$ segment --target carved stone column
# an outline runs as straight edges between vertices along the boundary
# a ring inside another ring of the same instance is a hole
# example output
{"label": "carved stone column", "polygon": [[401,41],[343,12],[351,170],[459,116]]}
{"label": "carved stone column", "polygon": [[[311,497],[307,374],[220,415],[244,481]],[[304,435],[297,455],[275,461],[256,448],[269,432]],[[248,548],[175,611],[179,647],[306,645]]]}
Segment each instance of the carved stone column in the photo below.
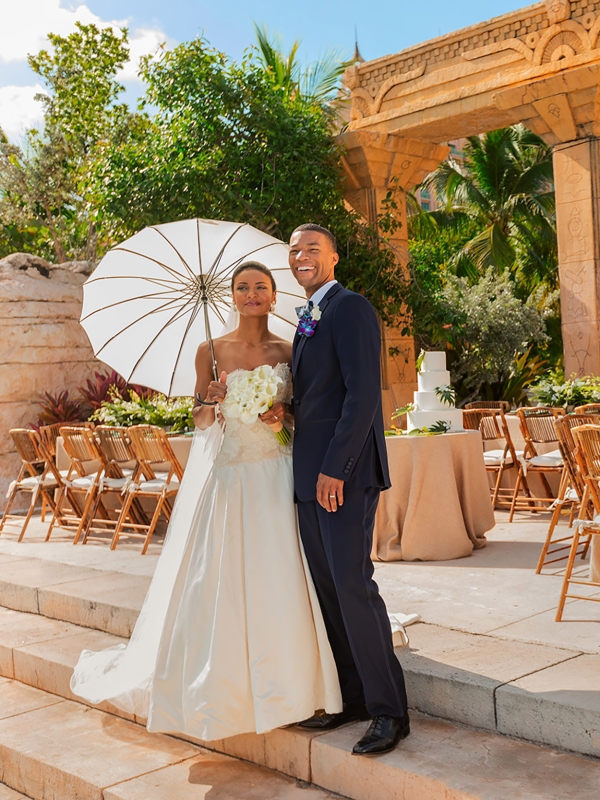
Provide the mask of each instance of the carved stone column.
{"label": "carved stone column", "polygon": [[600,267],[600,139],[590,138],[556,146],[554,150],[554,166],[561,297],[562,327],[566,375],[600,374],[600,311],[599,307]]}
{"label": "carved stone column", "polygon": [[[384,199],[392,186],[400,190],[396,199],[398,206],[397,213],[400,227],[390,242],[400,266],[404,268],[408,261],[408,235],[406,221],[406,209],[405,192],[418,184],[446,158],[449,152],[449,147],[409,138],[366,131],[352,131],[339,135],[338,140],[347,152],[342,160],[346,182],[346,200],[369,223],[376,226]],[[414,343],[412,337],[402,337],[398,328],[385,328],[383,332],[382,373],[384,416],[387,426],[394,409],[412,401],[416,385],[416,377]]]}

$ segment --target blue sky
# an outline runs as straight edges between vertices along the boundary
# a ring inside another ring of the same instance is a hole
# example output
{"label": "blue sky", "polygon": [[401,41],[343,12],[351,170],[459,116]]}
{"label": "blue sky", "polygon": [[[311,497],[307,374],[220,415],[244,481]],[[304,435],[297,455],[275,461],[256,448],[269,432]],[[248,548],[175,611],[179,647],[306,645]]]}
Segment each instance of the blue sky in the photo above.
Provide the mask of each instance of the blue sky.
{"label": "blue sky", "polygon": [[[33,95],[42,88],[26,63],[27,54],[39,50],[44,44],[45,35],[50,31],[67,34],[77,19],[108,24],[126,24],[130,30],[135,63],[141,54],[154,51],[160,42],[166,41],[169,47],[202,33],[216,47],[237,59],[254,40],[253,21],[266,24],[270,31],[281,34],[285,44],[302,39],[301,56],[307,60],[314,59],[327,48],[339,48],[350,54],[353,50],[355,25],[362,54],[367,59],[376,58],[462,27],[512,11],[526,4],[517,0],[487,0],[486,4],[472,0],[430,0],[426,3],[415,0],[346,0],[342,3],[323,0],[285,0],[276,4],[265,0],[107,0],[15,0],[3,0],[2,24],[0,28],[0,123],[11,139],[18,140],[24,130],[39,121],[39,106]],[[133,100],[142,91],[132,62],[120,78],[127,88],[127,98]]]}

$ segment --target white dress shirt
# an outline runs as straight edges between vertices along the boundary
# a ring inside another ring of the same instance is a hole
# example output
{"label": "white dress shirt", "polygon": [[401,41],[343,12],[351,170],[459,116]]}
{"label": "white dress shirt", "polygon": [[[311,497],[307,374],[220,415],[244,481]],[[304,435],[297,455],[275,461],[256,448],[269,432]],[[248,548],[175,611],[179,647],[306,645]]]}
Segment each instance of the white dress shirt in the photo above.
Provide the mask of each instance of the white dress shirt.
{"label": "white dress shirt", "polygon": [[313,302],[313,306],[317,306],[331,288],[339,282],[335,279],[328,282],[319,288],[309,299]]}

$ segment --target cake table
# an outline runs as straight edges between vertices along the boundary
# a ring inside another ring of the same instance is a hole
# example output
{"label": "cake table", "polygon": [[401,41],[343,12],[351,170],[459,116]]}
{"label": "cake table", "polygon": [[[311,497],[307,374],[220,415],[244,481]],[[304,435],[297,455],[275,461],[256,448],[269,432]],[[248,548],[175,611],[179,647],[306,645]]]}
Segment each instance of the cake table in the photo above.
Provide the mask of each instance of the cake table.
{"label": "cake table", "polygon": [[414,560],[430,561],[455,559],[471,555],[473,550],[482,548],[486,545],[485,533],[494,527],[495,522],[483,457],[482,441],[478,430],[432,436],[398,436],[386,438],[392,489],[382,492],[376,518],[372,552],[373,560],[385,561]]}

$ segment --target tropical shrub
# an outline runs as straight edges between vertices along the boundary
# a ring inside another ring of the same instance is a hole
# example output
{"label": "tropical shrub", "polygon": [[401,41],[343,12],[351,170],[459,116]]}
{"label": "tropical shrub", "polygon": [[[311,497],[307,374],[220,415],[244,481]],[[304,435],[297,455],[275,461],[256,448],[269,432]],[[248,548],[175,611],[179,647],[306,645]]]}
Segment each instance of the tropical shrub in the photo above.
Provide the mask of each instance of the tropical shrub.
{"label": "tropical shrub", "polygon": [[84,401],[90,408],[93,411],[97,410],[105,400],[111,399],[116,394],[125,400],[130,390],[134,391],[138,396],[148,396],[154,394],[154,391],[141,386],[130,384],[115,370],[108,373],[94,372],[93,378],[87,378],[85,386],[79,387],[79,391]]}
{"label": "tropical shrub", "polygon": [[37,425],[32,426],[35,427],[63,422],[65,423],[77,421],[83,421],[85,418],[85,410],[81,401],[71,396],[68,389],[58,393],[44,392],[39,401],[41,410],[38,415]]}
{"label": "tropical shrub", "polygon": [[600,402],[600,377],[591,375],[578,378],[565,379],[564,374],[558,371],[552,373],[535,385],[532,391],[532,398],[540,405],[565,408]]}

